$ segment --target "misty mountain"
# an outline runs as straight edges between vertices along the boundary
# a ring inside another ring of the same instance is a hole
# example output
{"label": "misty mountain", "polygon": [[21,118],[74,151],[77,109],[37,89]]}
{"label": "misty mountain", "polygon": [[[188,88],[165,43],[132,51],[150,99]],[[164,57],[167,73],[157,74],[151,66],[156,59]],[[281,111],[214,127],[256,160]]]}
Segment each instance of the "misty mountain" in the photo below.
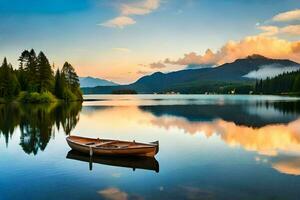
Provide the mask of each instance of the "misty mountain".
{"label": "misty mountain", "polygon": [[96,78],[88,76],[89,77],[80,77],[79,79],[80,83],[80,87],[89,87],[106,86],[115,86],[119,85],[115,83],[114,82],[98,78]]}
{"label": "misty mountain", "polygon": [[[268,66],[268,69],[275,67],[278,73],[285,70],[282,69],[300,67],[300,64],[289,60],[273,59],[268,58],[258,55],[253,55],[242,59],[238,59],[231,63],[227,63],[217,67],[210,67],[194,69],[188,69],[167,73],[157,72],[151,75],[145,76],[141,78],[134,83],[128,85],[88,88],[83,89],[83,93],[111,93],[115,90],[134,90],[140,93],[157,93],[173,91],[184,93],[202,93],[206,91],[214,91],[227,85],[238,84],[253,84],[255,81],[255,76],[253,76],[253,72],[258,71]],[[274,75],[273,71],[269,69],[270,75]],[[252,73],[252,77],[248,75]]]}
{"label": "misty mountain", "polygon": [[287,72],[291,72],[298,71],[300,68],[300,67],[296,65],[294,66],[283,66],[279,64],[272,64],[274,65],[270,65],[262,66],[257,70],[252,71],[245,75],[243,76],[245,77],[255,79],[266,79],[267,77],[271,78],[275,78],[274,77]]}

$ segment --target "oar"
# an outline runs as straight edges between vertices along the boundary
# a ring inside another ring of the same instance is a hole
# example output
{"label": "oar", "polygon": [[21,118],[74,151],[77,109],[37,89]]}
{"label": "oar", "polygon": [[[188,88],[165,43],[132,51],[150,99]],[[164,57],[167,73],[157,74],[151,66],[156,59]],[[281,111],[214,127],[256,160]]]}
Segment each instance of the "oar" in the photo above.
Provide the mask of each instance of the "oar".
{"label": "oar", "polygon": [[93,150],[91,145],[90,147],[90,156],[89,165],[90,171],[92,171],[93,159],[92,155],[93,157]]}

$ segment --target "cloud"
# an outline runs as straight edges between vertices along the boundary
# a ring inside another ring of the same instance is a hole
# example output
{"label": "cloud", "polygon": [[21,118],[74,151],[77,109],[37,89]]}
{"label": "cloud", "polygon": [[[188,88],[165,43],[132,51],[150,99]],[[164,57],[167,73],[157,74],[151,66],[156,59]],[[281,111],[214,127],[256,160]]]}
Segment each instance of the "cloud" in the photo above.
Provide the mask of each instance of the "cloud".
{"label": "cloud", "polygon": [[271,78],[276,76],[285,72],[291,72],[296,71],[300,69],[300,66],[293,66],[285,67],[281,65],[268,65],[266,66],[261,66],[259,70],[255,70],[248,73],[249,74],[244,75],[244,77],[256,79],[266,79],[267,77]]}
{"label": "cloud", "polygon": [[300,41],[290,41],[282,39],[275,37],[268,37],[264,35],[259,35],[257,36],[250,36],[243,39],[239,41],[230,41],[225,44],[221,49],[214,53],[209,48],[203,55],[199,55],[194,52],[189,53],[184,55],[184,57],[174,61],[166,58],[165,63],[181,65],[208,65],[206,64],[215,65],[220,65],[225,63],[232,62],[237,59],[246,57],[253,54],[259,54],[267,57],[281,59],[290,59],[300,63]]}
{"label": "cloud", "polygon": [[166,63],[170,64],[185,65],[203,65],[201,64],[208,65],[213,65],[218,62],[218,59],[214,53],[209,49],[204,53],[206,54],[202,55],[198,55],[194,52],[189,53],[184,55],[184,57],[179,59],[176,61],[171,61],[170,59],[166,59],[165,62]]}
{"label": "cloud", "polygon": [[[264,32],[259,35],[266,36],[273,36],[281,34],[284,34],[288,36],[296,36],[300,35],[300,25],[298,24],[291,25],[285,24],[284,26],[272,25],[261,26],[260,23],[257,23],[258,30],[259,29],[263,31]],[[271,21],[276,22],[284,22],[286,23],[291,21],[300,20],[300,9],[295,9],[297,10],[294,10],[282,13],[279,14],[274,16],[271,20]]]}
{"label": "cloud", "polygon": [[266,36],[272,36],[281,34],[285,34],[290,36],[299,35],[300,35],[300,25],[291,25],[282,27],[272,26],[259,26],[258,28],[264,32],[259,35]]}
{"label": "cloud", "polygon": [[300,20],[300,9],[297,9],[295,10],[284,12],[274,16],[272,19],[273,21],[280,22],[285,22],[289,21]]}
{"label": "cloud", "polygon": [[152,63],[149,65],[151,69],[159,69],[166,68],[166,65],[164,63],[160,62],[155,62],[157,63]]}
{"label": "cloud", "polygon": [[118,17],[117,17],[113,19],[109,20],[104,23],[100,24],[102,26],[114,28],[124,28],[126,26],[135,24],[136,22],[135,20],[129,17],[125,16],[120,16]]}
{"label": "cloud", "polygon": [[122,4],[121,7],[121,15],[144,15],[148,14],[152,12],[158,8],[160,4],[160,0],[144,0],[136,3],[126,4]]}
{"label": "cloud", "polygon": [[283,33],[291,35],[300,35],[300,25],[291,25],[284,27],[280,29],[280,32]]}
{"label": "cloud", "polygon": [[138,70],[136,73],[138,74],[145,75],[149,74],[150,72],[142,70]]}
{"label": "cloud", "polygon": [[120,5],[120,16],[117,17],[113,19],[107,21],[99,25],[101,25],[106,27],[115,28],[123,28],[126,26],[136,24],[136,22],[133,18],[128,16],[144,15],[149,14],[155,10],[160,6],[160,0],[140,0],[140,1],[132,3],[125,3]]}
{"label": "cloud", "polygon": [[112,50],[120,52],[128,53],[132,51],[131,50],[127,48],[117,47],[119,48],[112,48]]}
{"label": "cloud", "polygon": [[266,36],[273,36],[279,33],[279,28],[276,26],[258,26],[258,29],[262,30],[264,32],[259,35]]}

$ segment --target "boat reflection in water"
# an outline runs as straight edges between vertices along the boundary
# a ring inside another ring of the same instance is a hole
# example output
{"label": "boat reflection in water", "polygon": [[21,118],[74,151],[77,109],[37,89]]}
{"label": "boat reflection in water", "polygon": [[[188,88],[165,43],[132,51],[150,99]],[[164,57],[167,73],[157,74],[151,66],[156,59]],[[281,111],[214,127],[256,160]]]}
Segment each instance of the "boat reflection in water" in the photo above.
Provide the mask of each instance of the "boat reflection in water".
{"label": "boat reflection in water", "polygon": [[136,169],[152,170],[158,173],[159,171],[159,165],[158,161],[154,158],[150,157],[131,157],[103,156],[95,156],[95,155],[91,157],[85,154],[72,150],[70,151],[69,151],[66,157],[68,159],[76,160],[85,162],[89,162],[90,170],[92,170],[93,164],[94,163],[102,164],[104,165],[117,166],[119,167],[132,168],[134,172],[135,170]]}

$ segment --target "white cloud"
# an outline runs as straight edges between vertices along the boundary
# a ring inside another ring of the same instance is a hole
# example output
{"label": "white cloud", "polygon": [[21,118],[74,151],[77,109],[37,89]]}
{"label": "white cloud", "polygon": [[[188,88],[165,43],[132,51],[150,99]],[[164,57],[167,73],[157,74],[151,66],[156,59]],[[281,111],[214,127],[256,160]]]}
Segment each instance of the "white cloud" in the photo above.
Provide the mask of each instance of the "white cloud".
{"label": "white cloud", "polygon": [[135,73],[143,75],[146,75],[152,72],[141,70],[139,70]]}
{"label": "white cloud", "polygon": [[119,47],[117,48],[112,48],[112,50],[125,53],[129,53],[132,51],[130,49],[126,48]]}
{"label": "white cloud", "polygon": [[121,15],[145,15],[150,13],[158,8],[160,4],[160,0],[145,0],[137,2],[128,4],[122,4],[121,7]]}
{"label": "white cloud", "polygon": [[204,65],[202,64],[220,65],[225,63],[232,62],[237,59],[246,57],[253,54],[259,54],[268,57],[272,58],[285,59],[290,59],[300,63],[300,41],[290,41],[273,37],[269,37],[262,35],[257,36],[250,36],[243,39],[239,41],[229,41],[216,52],[212,52],[209,48],[203,55],[199,55],[194,52],[189,53],[184,55],[184,57],[174,61],[166,58],[165,63],[181,65],[188,65],[193,64]]}
{"label": "white cloud", "polygon": [[294,35],[300,35],[300,25],[291,25],[284,27],[280,29],[280,32],[285,34]]}
{"label": "white cloud", "polygon": [[272,20],[278,22],[285,22],[289,21],[300,20],[300,9],[296,9],[296,10],[289,11],[281,13],[273,17]]}
{"label": "white cloud", "polygon": [[279,33],[279,28],[276,26],[258,26],[258,29],[262,30],[264,32],[259,35],[268,36],[273,36]]}
{"label": "white cloud", "polygon": [[285,72],[291,72],[299,70],[300,67],[298,66],[293,66],[285,67],[280,65],[276,66],[272,65],[266,65],[268,66],[264,66],[260,67],[260,69],[253,71],[252,71],[247,74],[243,76],[245,77],[255,79],[266,79],[267,77],[271,78],[276,76]]}
{"label": "white cloud", "polygon": [[140,0],[140,1],[132,3],[125,3],[120,5],[120,16],[117,17],[113,19],[106,21],[100,25],[112,28],[123,28],[126,26],[135,24],[136,22],[133,18],[128,16],[144,15],[148,14],[152,12],[157,9],[160,5],[160,0]]}
{"label": "white cloud", "polygon": [[289,25],[287,26],[282,27],[272,26],[259,26],[258,28],[264,32],[259,35],[268,36],[272,36],[276,35],[283,34],[291,36],[300,35],[300,25]]}
{"label": "white cloud", "polygon": [[104,23],[100,24],[101,25],[106,27],[117,28],[124,28],[126,26],[135,24],[136,22],[135,20],[129,17],[125,16],[121,16],[117,17],[113,19],[109,20]]}
{"label": "white cloud", "polygon": [[204,55],[198,55],[194,52],[189,53],[184,55],[184,57],[179,59],[176,61],[171,61],[170,59],[166,59],[165,62],[165,63],[181,65],[192,65],[196,64],[207,65],[213,65],[218,62],[218,60],[215,54],[209,49],[207,49]]}
{"label": "white cloud", "polygon": [[148,66],[150,66],[150,68],[155,69],[159,69],[166,68],[166,65],[164,63],[160,62],[155,62],[157,63],[152,63]]}

